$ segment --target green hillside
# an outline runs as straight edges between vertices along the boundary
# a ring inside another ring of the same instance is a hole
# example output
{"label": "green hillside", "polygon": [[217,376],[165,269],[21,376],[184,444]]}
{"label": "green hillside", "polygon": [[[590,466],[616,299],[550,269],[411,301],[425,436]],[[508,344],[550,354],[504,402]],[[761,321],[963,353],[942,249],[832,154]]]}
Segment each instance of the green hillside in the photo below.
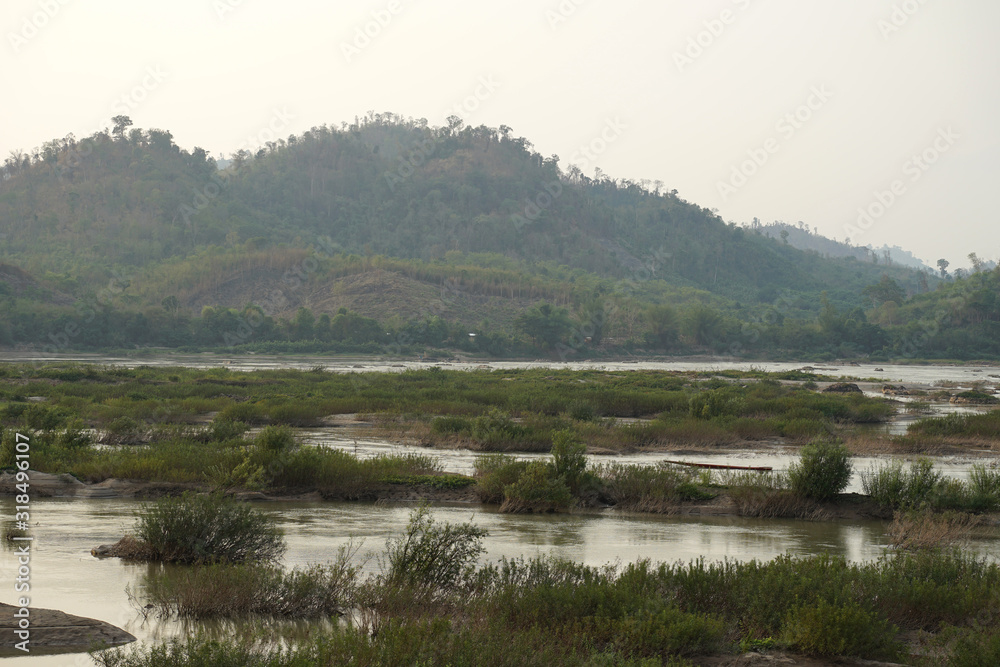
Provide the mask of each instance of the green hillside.
{"label": "green hillside", "polygon": [[[895,347],[894,332],[929,316],[915,304],[942,281],[909,268],[800,250],[755,228],[738,227],[658,186],[561,169],[557,156],[544,157],[507,128],[465,127],[456,119],[444,128],[387,114],[371,114],[349,125],[321,127],[270,144],[253,154],[241,150],[221,172],[203,148],[180,149],[166,130],[136,130],[122,117],[112,133],[52,141],[30,153],[9,156],[0,185],[0,261],[26,272],[39,287],[27,294],[0,273],[0,298],[13,317],[0,326],[0,344],[44,343],[81,316],[87,321],[68,346],[276,346],[380,352],[387,347],[412,351],[418,346],[468,347],[472,331],[497,354],[605,352],[718,352],[766,354],[890,354]],[[370,323],[353,332],[327,333],[337,315]],[[885,299],[880,283],[895,287]]]}

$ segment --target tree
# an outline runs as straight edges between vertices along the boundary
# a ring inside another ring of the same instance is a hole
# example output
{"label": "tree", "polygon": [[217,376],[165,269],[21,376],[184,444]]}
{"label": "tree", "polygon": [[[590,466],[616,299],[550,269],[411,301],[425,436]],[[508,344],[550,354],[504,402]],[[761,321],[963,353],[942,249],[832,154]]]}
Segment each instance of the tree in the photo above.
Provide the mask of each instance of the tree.
{"label": "tree", "polygon": [[883,274],[879,283],[875,284],[869,285],[862,290],[862,295],[871,300],[873,308],[877,308],[881,303],[894,302],[897,304],[901,304],[905,301],[906,295],[905,291],[900,287],[896,281],[890,278],[887,274]]}
{"label": "tree", "polygon": [[161,301],[161,305],[164,309],[167,312],[171,315],[176,315],[180,306],[177,296],[171,295],[166,297]]}
{"label": "tree", "polygon": [[552,348],[568,334],[571,328],[571,322],[568,316],[566,309],[554,307],[547,303],[542,303],[523,313],[516,319],[516,325],[537,344],[542,344],[548,348]]}
{"label": "tree", "polygon": [[133,125],[133,121],[126,115],[116,115],[111,120],[113,124],[112,135],[120,140],[124,140],[125,135],[125,131],[128,127]]}
{"label": "tree", "polygon": [[942,259],[937,260],[937,265],[939,269],[942,279],[946,279],[948,276],[947,269],[950,264],[947,260],[942,258]]}
{"label": "tree", "polygon": [[301,340],[311,340],[314,336],[315,317],[308,308],[300,307],[297,311],[292,322],[292,327],[294,338]]}
{"label": "tree", "polygon": [[687,313],[683,323],[684,335],[695,345],[707,345],[717,338],[720,332],[722,323],[720,315],[714,310],[706,306],[699,304],[694,307]]}
{"label": "tree", "polygon": [[979,258],[975,252],[969,252],[968,258],[972,267],[972,273],[979,273],[983,271],[986,264]]}
{"label": "tree", "polygon": [[668,305],[655,305],[647,311],[647,319],[650,329],[648,334],[650,343],[662,349],[669,349],[676,343],[678,335],[679,319],[676,310]]}

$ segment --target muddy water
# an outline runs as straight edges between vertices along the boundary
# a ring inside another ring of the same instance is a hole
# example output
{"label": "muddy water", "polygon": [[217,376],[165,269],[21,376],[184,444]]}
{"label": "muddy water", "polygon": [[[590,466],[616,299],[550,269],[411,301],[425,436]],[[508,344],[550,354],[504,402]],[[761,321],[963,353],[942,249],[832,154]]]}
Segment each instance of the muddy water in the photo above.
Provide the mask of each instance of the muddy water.
{"label": "muddy water", "polygon": [[[627,515],[610,510],[589,513],[531,516],[504,515],[480,506],[445,506],[434,509],[437,520],[454,522],[471,521],[489,530],[485,560],[547,554],[595,565],[613,562],[627,563],[642,559],[671,562],[704,558],[710,561],[725,559],[769,559],[784,553],[799,555],[826,553],[842,555],[852,560],[870,560],[883,554],[886,541],[882,522],[828,523],[786,520],[754,520],[731,517],[688,518]],[[88,553],[93,546],[116,541],[131,524],[137,502],[120,500],[40,499],[33,502],[31,605],[100,619],[121,626],[144,641],[188,633],[197,629],[174,621],[145,621],[129,603],[125,587],[136,588],[140,577],[150,566],[125,564],[116,559],[97,560]],[[367,572],[377,568],[375,555],[383,548],[386,539],[401,534],[412,507],[405,505],[378,506],[364,503],[275,503],[260,506],[273,515],[286,534],[288,549],[283,563],[289,566],[328,561],[345,543],[360,543],[358,558],[367,558]],[[0,550],[0,581],[12,584],[0,586],[0,601],[14,602],[13,584],[17,563],[11,549]],[[91,665],[84,654],[30,657],[31,665]],[[13,514],[12,499],[0,499],[0,512],[4,517]],[[987,542],[973,542],[970,547],[987,554],[993,546]],[[8,658],[4,664],[29,664],[29,658]]]}
{"label": "muddy water", "polygon": [[193,354],[169,353],[127,356],[96,354],[61,354],[47,355],[7,350],[2,355],[2,361],[30,363],[46,363],[66,361],[127,366],[183,366],[196,368],[227,367],[236,370],[248,370],[288,368],[307,369],[321,367],[332,372],[356,372],[379,371],[392,372],[437,366],[456,370],[533,368],[598,369],[618,371],[637,370],[700,371],[723,370],[763,370],[771,372],[788,371],[808,367],[818,374],[876,379],[883,382],[933,384],[939,382],[955,382],[967,385],[979,381],[995,384],[1000,382],[1000,366],[986,366],[871,364],[844,364],[755,361],[751,362],[707,359],[668,361],[582,361],[562,362],[550,360],[520,361],[421,361],[334,357],[318,355],[300,356],[270,355],[222,355],[210,353]]}

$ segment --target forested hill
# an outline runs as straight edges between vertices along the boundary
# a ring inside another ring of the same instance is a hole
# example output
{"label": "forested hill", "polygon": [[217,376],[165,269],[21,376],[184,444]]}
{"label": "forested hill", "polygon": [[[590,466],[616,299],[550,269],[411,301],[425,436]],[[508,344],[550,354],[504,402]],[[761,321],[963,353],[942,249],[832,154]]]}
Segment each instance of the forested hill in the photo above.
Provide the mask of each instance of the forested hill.
{"label": "forested hill", "polygon": [[251,152],[238,152],[226,170],[218,171],[204,149],[179,149],[168,131],[121,128],[116,133],[49,142],[32,156],[8,157],[0,193],[1,257],[36,274],[61,274],[69,281],[100,285],[115,266],[143,266],[187,256],[209,246],[306,246],[327,235],[347,253],[438,260],[452,252],[492,254],[523,261],[522,266],[564,265],[605,277],[630,278],[654,265],[658,276],[672,284],[698,287],[744,302],[771,302],[782,288],[806,293],[827,290],[834,301],[847,303],[886,271],[910,293],[921,290],[919,274],[904,269],[837,260],[799,251],[775,239],[725,223],[710,211],[680,199],[676,193],[629,181],[589,177],[572,168],[561,170],[556,157],[537,154],[528,140],[513,136],[509,128],[464,127],[457,121],[439,128],[389,115],[376,114],[339,128],[319,127]]}
{"label": "forested hill", "polygon": [[[64,346],[190,346],[283,345],[377,351],[390,339],[398,351],[422,344],[526,356],[568,345],[583,355],[608,350],[771,354],[890,355],[909,347],[915,331],[926,331],[920,355],[1000,355],[992,327],[1000,318],[1000,301],[991,297],[997,277],[957,281],[885,262],[797,249],[783,237],[729,223],[661,185],[585,174],[537,151],[508,128],[466,127],[454,116],[444,128],[387,114],[371,114],[348,125],[319,127],[234,154],[222,170],[203,148],[180,148],[168,130],[132,128],[127,117],[115,117],[113,131],[51,141],[29,153],[14,152],[4,161],[0,192],[0,304],[10,317],[0,324],[0,345],[58,341]],[[946,298],[963,335],[933,322]],[[971,290],[979,296],[964,301],[947,295]]]}

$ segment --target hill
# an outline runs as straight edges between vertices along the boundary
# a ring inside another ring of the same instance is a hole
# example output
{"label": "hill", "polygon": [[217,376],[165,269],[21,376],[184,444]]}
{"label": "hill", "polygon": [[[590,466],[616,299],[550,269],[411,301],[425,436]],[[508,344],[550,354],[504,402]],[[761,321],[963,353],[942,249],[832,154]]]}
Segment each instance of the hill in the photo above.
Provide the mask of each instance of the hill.
{"label": "hill", "polygon": [[[0,182],[0,259],[30,273],[46,289],[96,304],[108,327],[74,338],[73,345],[244,345],[269,343],[383,345],[385,336],[409,345],[423,337],[399,333],[436,322],[450,331],[425,344],[462,345],[470,331],[497,336],[506,352],[586,347],[678,352],[705,350],[782,354],[806,351],[856,355],[890,349],[892,322],[868,322],[883,305],[871,290],[890,280],[897,303],[934,289],[941,279],[903,266],[797,248],[785,238],[770,238],[767,228],[737,226],[659,186],[560,169],[558,156],[542,156],[508,128],[464,127],[456,117],[444,128],[388,114],[371,114],[350,124],[317,127],[251,152],[241,150],[222,171],[203,148],[180,149],[168,131],[134,129],[123,118],[112,132],[52,141],[29,154],[11,154]],[[334,320],[339,314],[376,322],[365,334],[324,341],[306,321]],[[61,330],[62,321],[35,298],[8,290],[4,297],[9,311],[41,317],[47,327]],[[205,310],[244,319],[252,306],[268,324],[247,327],[229,322],[238,335],[207,325]],[[847,329],[822,328],[832,318],[852,323]],[[8,343],[32,342],[20,334],[6,333]]]}

